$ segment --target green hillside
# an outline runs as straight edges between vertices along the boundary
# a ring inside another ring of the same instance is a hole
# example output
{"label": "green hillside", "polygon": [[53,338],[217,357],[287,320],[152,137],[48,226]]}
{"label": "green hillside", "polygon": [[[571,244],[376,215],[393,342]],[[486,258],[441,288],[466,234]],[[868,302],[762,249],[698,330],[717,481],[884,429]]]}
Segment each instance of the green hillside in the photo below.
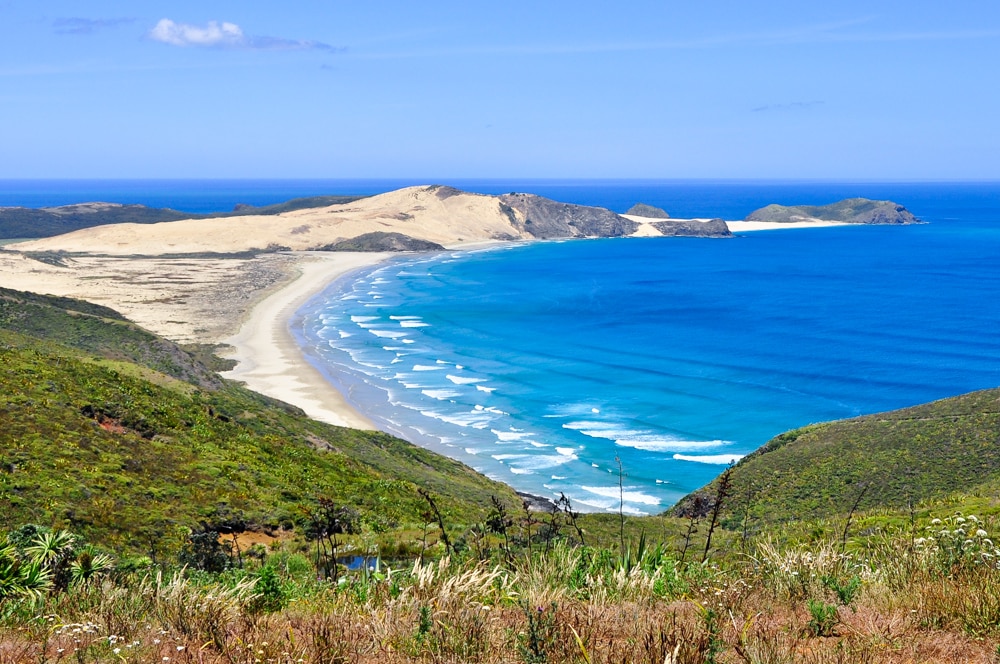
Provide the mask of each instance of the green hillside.
{"label": "green hillside", "polygon": [[466,466],[382,433],[358,431],[311,421],[296,409],[217,378],[190,353],[135,326],[108,309],[61,298],[52,298],[0,290],[0,505],[0,529],[31,522],[69,529],[112,547],[145,551],[170,548],[184,530],[204,522],[246,522],[251,529],[291,528],[306,507],[321,497],[360,510],[374,530],[421,523],[426,506],[417,486],[431,490],[445,515],[460,525],[481,516],[492,494],[516,501],[510,489],[480,476]]}
{"label": "green hillside", "polygon": [[[856,506],[857,510],[888,509],[905,510],[911,504],[945,498],[956,493],[996,496],[1000,490],[1000,388],[980,391],[900,410],[805,427],[778,436],[731,468],[732,492],[723,510],[732,524],[746,516],[748,504],[750,518],[759,522],[783,522],[845,516]],[[670,513],[678,517],[707,511],[714,500],[719,480],[683,499]]]}

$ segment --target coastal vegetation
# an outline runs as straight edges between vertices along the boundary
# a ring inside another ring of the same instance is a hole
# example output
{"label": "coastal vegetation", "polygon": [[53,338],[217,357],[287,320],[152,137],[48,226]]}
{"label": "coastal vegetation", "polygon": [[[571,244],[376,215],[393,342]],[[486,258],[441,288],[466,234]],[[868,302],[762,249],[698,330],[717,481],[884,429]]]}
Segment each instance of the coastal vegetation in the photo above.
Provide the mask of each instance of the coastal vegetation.
{"label": "coastal vegetation", "polygon": [[293,530],[307,508],[321,498],[368,513],[376,533],[403,524],[420,524],[427,501],[416,492],[420,486],[434,493],[440,510],[450,518],[475,519],[494,494],[513,498],[513,492],[462,465],[382,433],[358,431],[311,421],[298,409],[221,380],[186,350],[136,327],[105,308],[77,301],[3,290],[0,296],[0,392],[5,396],[0,418],[0,528],[35,522],[66,529],[115,549],[167,554],[178,551],[188,531],[200,524],[237,521],[242,529],[275,532]]}
{"label": "coastal vegetation", "polygon": [[676,664],[782,662],[995,662],[1000,650],[1000,572],[994,543],[996,520],[956,514],[852,536],[845,546],[829,538],[782,542],[768,535],[703,556],[694,542],[687,555],[665,543],[633,536],[624,550],[610,544],[582,546],[571,529],[562,528],[555,538],[540,537],[532,519],[496,510],[483,522],[491,529],[470,546],[448,554],[440,538],[418,556],[393,564],[367,559],[355,570],[330,568],[327,557],[307,542],[278,541],[237,551],[220,543],[218,532],[191,533],[188,545],[173,562],[155,562],[146,557],[117,557],[67,532],[29,525],[8,532],[0,553],[0,651],[8,662],[525,662],[671,662]]}
{"label": "coastal vegetation", "polygon": [[[959,491],[978,509],[993,509],[1000,495],[1000,388],[966,394],[900,410],[804,427],[779,435],[732,467],[726,477],[738,488],[724,507],[723,518],[734,527],[744,520],[774,524],[805,519],[840,518],[852,510],[906,509],[921,502],[942,500]],[[682,500],[670,513],[681,516],[708,512],[719,480]]]}
{"label": "coastal vegetation", "polygon": [[774,439],[667,515],[579,514],[568,499],[532,509],[509,489],[458,464],[384,434],[339,428],[311,421],[297,409],[220,379],[200,357],[213,362],[210,347],[182,348],[137,327],[110,309],[75,300],[2,290],[0,294],[0,528],[0,662],[684,662],[995,662],[1000,652],[1000,552],[995,544],[998,525],[998,390],[988,390],[899,411],[799,429]]}

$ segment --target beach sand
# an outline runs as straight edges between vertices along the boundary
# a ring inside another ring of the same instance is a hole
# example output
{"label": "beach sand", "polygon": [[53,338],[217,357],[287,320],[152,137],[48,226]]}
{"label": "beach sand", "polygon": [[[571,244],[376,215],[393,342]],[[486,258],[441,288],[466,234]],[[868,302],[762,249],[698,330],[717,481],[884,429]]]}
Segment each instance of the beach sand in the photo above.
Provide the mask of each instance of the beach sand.
{"label": "beach sand", "polygon": [[383,260],[392,254],[372,253],[292,252],[262,254],[252,257],[173,258],[140,256],[121,257],[75,255],[43,260],[13,252],[0,252],[0,287],[77,298],[110,307],[146,329],[178,343],[224,344],[229,347],[218,353],[235,359],[239,365],[225,377],[244,382],[250,389],[302,408],[310,417],[336,425],[373,429],[372,423],[355,411],[338,391],[308,361],[287,328],[296,309],[338,277]]}
{"label": "beach sand", "polygon": [[[858,225],[841,222],[824,221],[817,219],[811,219],[798,222],[781,223],[777,222],[743,221],[725,221],[729,229],[732,233],[742,232],[768,230],[806,229],[852,225]],[[651,227],[651,222],[662,221],[689,222],[687,221],[708,222],[710,218],[693,218],[687,219],[673,218],[656,219],[624,214],[624,218],[643,224],[631,237],[651,237],[663,234]]]}
{"label": "beach sand", "polygon": [[375,429],[374,425],[350,406],[343,395],[315,368],[307,361],[288,327],[295,311],[334,280],[358,269],[376,264],[391,255],[383,253],[334,253],[318,252],[300,258],[295,267],[298,275],[282,288],[273,292],[254,307],[236,335],[221,341],[233,349],[219,353],[238,362],[237,367],[222,376],[245,383],[250,389],[300,407],[312,418],[332,424],[360,429]]}
{"label": "beach sand", "polygon": [[751,231],[773,230],[802,229],[857,225],[841,222],[837,222],[817,220],[813,221],[791,222],[786,223],[772,222],[748,221],[726,221],[726,223],[732,233]]}

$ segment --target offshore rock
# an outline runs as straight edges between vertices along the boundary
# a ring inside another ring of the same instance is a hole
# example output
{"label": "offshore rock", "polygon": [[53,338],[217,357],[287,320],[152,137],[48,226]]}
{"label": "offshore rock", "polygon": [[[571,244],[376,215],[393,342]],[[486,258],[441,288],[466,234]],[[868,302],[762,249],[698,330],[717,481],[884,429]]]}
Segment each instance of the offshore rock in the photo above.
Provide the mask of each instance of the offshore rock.
{"label": "offshore rock", "polygon": [[686,220],[674,220],[651,222],[651,226],[657,229],[663,236],[672,237],[732,237],[732,233],[723,219],[716,218],[708,221]]}
{"label": "offshore rock", "polygon": [[669,219],[669,214],[661,208],[656,207],[642,203],[636,203],[624,214],[628,215],[659,219]]}

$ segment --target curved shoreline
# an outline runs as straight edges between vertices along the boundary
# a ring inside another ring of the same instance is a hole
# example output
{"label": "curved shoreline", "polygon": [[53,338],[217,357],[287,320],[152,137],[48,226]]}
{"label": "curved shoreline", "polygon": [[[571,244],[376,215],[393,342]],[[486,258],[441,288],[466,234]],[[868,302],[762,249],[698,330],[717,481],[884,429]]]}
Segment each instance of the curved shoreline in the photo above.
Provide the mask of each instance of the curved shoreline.
{"label": "curved shoreline", "polygon": [[310,252],[299,256],[294,268],[297,273],[289,282],[268,295],[254,306],[236,334],[222,341],[233,349],[224,356],[237,361],[237,366],[233,370],[221,373],[224,377],[242,382],[250,389],[299,407],[310,417],[334,425],[375,431],[375,425],[356,410],[330,381],[308,361],[289,327],[295,312],[311,298],[326,288],[334,281],[354,271],[375,265],[394,255],[389,253]]}

